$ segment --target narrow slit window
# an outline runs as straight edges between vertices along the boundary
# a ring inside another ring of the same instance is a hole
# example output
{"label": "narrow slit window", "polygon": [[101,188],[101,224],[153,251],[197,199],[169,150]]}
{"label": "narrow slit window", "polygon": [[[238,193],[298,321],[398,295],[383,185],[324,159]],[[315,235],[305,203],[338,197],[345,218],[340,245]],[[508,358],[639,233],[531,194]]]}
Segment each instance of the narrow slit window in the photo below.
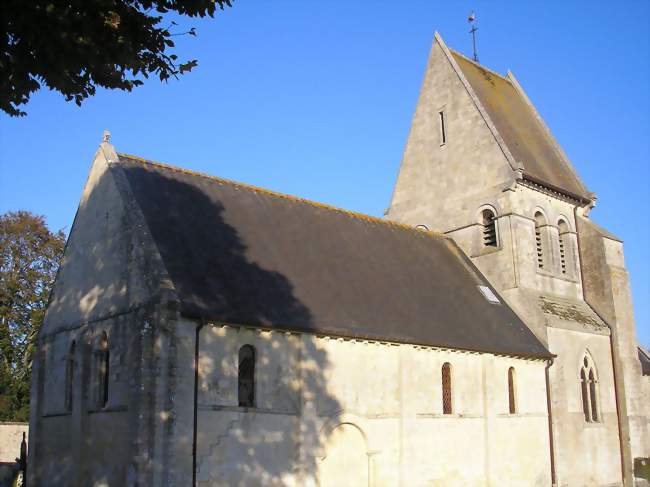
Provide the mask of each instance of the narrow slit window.
{"label": "narrow slit window", "polygon": [[442,365],[442,384],[443,414],[452,414],[452,389],[451,366],[448,362]]}
{"label": "narrow slit window", "polygon": [[244,345],[239,349],[238,382],[238,402],[240,407],[255,407],[255,350],[253,346],[249,345]]}
{"label": "narrow slit window", "polygon": [[443,111],[439,111],[440,133],[440,144],[441,146],[446,144],[446,135],[445,122],[444,113]]}
{"label": "narrow slit window", "polygon": [[509,413],[514,415],[517,411],[516,410],[515,383],[515,370],[513,366],[508,369],[508,386],[509,408]]}
{"label": "narrow slit window", "polygon": [[483,234],[483,245],[486,247],[497,247],[498,245],[496,222],[496,218],[494,212],[488,209],[484,209],[481,214],[483,229],[482,236]]}

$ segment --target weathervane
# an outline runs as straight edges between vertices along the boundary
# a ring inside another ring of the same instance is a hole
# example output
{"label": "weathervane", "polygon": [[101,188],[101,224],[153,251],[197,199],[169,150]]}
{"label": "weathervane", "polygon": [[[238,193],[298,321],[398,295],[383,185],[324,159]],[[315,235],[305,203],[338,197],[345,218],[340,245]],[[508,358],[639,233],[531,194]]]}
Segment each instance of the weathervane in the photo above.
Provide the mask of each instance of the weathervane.
{"label": "weathervane", "polygon": [[471,25],[471,30],[469,31],[472,35],[473,45],[473,60],[478,63],[478,59],[476,49],[476,38],[475,33],[478,29],[475,25],[476,16],[475,15],[474,11],[472,11],[468,17],[468,21]]}

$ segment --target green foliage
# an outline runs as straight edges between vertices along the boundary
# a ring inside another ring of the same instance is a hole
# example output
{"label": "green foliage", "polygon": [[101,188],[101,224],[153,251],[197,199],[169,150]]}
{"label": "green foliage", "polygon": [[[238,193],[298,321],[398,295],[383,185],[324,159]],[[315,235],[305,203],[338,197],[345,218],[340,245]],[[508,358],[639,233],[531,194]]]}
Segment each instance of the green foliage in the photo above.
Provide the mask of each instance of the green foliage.
{"label": "green foliage", "polygon": [[175,21],[163,26],[163,14],[176,14],[192,17],[214,16],[217,7],[231,6],[231,0],[3,0],[0,5],[0,109],[13,116],[26,115],[19,107],[27,103],[31,94],[44,86],[62,93],[67,101],[74,100],[78,106],[86,98],[94,94],[97,86],[128,91],[144,83],[143,79],[153,75],[164,81],[189,71],[198,64],[196,60],[179,62],[176,55],[168,52],[174,46],[173,37],[179,35],[197,35],[193,28],[183,33],[174,33]]}
{"label": "green foliage", "polygon": [[61,230],[55,234],[47,228],[44,218],[25,211],[18,211],[0,215],[0,421],[26,421],[28,417],[30,386],[30,376],[33,345],[44,316],[51,288],[62,256],[66,238]]}

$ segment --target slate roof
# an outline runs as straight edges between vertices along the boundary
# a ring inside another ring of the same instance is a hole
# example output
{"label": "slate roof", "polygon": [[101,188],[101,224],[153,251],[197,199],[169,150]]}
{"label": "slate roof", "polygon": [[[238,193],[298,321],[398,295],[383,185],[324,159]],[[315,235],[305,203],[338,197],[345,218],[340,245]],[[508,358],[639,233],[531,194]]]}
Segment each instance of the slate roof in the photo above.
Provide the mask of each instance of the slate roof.
{"label": "slate roof", "polygon": [[646,376],[650,376],[650,354],[640,347],[638,347],[638,353],[639,359],[641,363],[642,375]]}
{"label": "slate roof", "polygon": [[589,192],[572,168],[570,163],[556,146],[551,136],[538,118],[535,111],[510,80],[468,59],[456,51],[450,50],[452,55],[513,157],[524,165],[524,177],[534,182],[577,198],[590,200]]}
{"label": "slate roof", "polygon": [[601,226],[596,223],[591,219],[587,220],[595,230],[603,236],[613,240],[618,241],[622,243],[623,241],[621,238],[615,235]]}
{"label": "slate roof", "polygon": [[120,154],[119,161],[109,166],[122,180],[126,180],[141,210],[179,297],[183,315],[213,321],[283,330],[311,332],[338,336],[399,342],[537,358],[550,357],[550,353],[506,304],[490,304],[479,290],[478,285],[491,287],[451,239],[393,222],[350,212],[292,197]]}

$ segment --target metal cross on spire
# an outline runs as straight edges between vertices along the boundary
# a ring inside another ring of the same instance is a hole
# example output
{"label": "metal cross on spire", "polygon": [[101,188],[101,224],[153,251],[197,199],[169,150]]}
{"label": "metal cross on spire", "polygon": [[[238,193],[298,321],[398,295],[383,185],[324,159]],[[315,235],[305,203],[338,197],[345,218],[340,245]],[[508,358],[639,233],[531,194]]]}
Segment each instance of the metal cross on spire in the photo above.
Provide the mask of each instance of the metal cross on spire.
{"label": "metal cross on spire", "polygon": [[469,16],[467,21],[471,24],[471,28],[469,32],[472,34],[473,48],[473,60],[478,63],[478,58],[476,48],[476,36],[475,34],[478,29],[475,24],[476,17],[474,11],[472,11]]}

